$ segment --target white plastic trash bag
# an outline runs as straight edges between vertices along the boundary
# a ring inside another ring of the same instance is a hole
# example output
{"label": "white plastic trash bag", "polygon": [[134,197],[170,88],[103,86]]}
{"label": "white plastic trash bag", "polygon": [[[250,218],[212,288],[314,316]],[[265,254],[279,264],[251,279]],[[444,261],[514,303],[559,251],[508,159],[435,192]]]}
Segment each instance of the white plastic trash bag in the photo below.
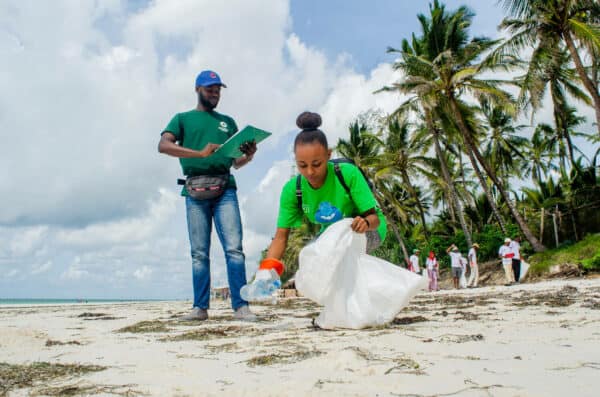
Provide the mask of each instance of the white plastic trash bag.
{"label": "white plastic trash bag", "polygon": [[459,287],[462,288],[462,289],[467,288],[467,279],[465,274],[466,272],[466,270],[463,266],[462,270],[461,275],[459,279]]}
{"label": "white plastic trash bag", "polygon": [[530,265],[526,262],[523,259],[522,261],[521,259],[519,280],[523,279],[526,275],[529,269]]}
{"label": "white plastic trash bag", "polygon": [[419,290],[427,288],[427,278],[375,257],[366,254],[366,235],[353,232],[350,227],[353,219],[344,219],[330,226],[317,240],[302,249],[299,258],[299,269],[295,277],[296,288],[304,296],[324,306],[323,310],[316,320],[316,324],[323,328],[351,328],[356,329],[384,324],[393,320]]}

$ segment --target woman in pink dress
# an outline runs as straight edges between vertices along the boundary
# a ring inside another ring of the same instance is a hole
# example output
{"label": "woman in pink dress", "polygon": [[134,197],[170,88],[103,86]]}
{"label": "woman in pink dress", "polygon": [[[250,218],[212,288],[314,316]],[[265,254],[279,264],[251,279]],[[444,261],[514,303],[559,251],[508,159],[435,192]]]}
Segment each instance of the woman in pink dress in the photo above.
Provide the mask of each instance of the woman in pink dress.
{"label": "woman in pink dress", "polygon": [[438,284],[438,271],[439,265],[437,260],[433,251],[430,251],[428,257],[426,261],[426,266],[429,279],[429,291],[439,291]]}

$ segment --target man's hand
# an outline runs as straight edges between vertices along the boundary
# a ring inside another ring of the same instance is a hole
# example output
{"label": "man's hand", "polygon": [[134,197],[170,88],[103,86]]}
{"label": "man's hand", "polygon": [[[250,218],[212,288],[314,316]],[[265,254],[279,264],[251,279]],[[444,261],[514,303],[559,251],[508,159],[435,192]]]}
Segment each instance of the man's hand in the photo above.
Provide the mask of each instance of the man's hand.
{"label": "man's hand", "polygon": [[199,150],[200,156],[198,157],[203,158],[208,157],[212,155],[220,146],[219,144],[209,143],[200,151]]}
{"label": "man's hand", "polygon": [[251,161],[253,157],[257,150],[257,146],[255,141],[250,141],[244,143],[240,145],[239,150],[245,155],[235,159],[233,163],[234,168],[238,169],[246,164]]}
{"label": "man's hand", "polygon": [[257,150],[257,145],[255,141],[250,141],[244,143],[240,145],[239,150],[243,153],[248,157],[252,157],[256,152]]}

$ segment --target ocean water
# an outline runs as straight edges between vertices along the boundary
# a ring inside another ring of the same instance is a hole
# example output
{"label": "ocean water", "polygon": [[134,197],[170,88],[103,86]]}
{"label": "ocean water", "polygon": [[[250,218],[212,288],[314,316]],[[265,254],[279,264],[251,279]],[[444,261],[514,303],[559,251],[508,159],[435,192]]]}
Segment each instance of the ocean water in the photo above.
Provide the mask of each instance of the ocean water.
{"label": "ocean water", "polygon": [[160,301],[162,300],[157,299],[12,299],[0,298],[0,305],[45,305],[68,304],[82,304],[109,303],[132,302]]}

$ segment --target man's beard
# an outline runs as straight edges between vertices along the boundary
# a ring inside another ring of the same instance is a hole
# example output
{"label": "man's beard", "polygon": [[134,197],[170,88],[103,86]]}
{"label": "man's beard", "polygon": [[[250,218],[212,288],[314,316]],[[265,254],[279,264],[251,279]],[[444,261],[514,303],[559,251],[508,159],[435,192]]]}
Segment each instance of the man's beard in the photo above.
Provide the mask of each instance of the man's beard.
{"label": "man's beard", "polygon": [[210,110],[212,110],[217,107],[215,106],[218,104],[214,104],[210,102],[208,98],[206,98],[203,94],[199,92],[199,100],[201,104],[205,109]]}

